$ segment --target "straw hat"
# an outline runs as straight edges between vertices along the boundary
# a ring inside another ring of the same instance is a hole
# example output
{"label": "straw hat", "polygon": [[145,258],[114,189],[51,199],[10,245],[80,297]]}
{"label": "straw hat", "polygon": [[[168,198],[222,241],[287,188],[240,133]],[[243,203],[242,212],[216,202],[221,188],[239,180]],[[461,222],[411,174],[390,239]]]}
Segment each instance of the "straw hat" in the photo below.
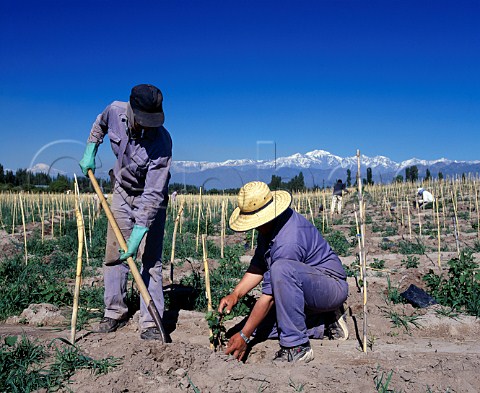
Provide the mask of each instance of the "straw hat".
{"label": "straw hat", "polygon": [[238,197],[238,206],[233,212],[229,221],[230,228],[234,231],[241,232],[256,228],[271,221],[285,211],[291,205],[292,197],[288,191],[270,191],[268,185],[262,182],[254,181],[246,184],[241,188]]}

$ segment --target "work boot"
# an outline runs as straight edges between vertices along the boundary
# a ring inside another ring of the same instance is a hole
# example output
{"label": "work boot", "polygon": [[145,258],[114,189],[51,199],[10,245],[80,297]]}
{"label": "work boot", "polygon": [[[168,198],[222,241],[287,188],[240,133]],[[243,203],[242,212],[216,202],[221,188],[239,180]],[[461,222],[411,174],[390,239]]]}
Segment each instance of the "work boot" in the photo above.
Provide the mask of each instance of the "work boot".
{"label": "work boot", "polygon": [[107,317],[104,317],[100,322],[97,328],[96,333],[108,333],[113,332],[122,327],[128,322],[128,318],[121,319],[119,320]]}
{"label": "work boot", "polygon": [[281,348],[276,354],[273,361],[278,362],[303,362],[307,363],[314,359],[313,349],[311,347],[309,341],[307,343],[297,346],[289,348],[285,347],[281,347]]}
{"label": "work boot", "polygon": [[149,327],[143,330],[142,331],[140,337],[144,340],[162,340],[162,338],[161,333],[157,327]]}
{"label": "work boot", "polygon": [[325,336],[332,340],[348,340],[349,334],[348,327],[346,323],[346,313],[343,306],[342,306],[333,312],[333,321],[325,326]]}

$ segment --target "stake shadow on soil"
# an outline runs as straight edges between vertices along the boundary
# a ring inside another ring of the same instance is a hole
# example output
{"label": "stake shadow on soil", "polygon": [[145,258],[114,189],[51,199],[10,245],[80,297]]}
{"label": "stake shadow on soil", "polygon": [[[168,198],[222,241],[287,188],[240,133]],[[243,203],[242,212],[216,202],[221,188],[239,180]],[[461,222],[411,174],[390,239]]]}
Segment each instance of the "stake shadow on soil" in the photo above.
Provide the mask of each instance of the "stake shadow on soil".
{"label": "stake shadow on soil", "polygon": [[427,254],[424,254],[428,260],[432,263],[433,267],[434,267],[438,266],[436,265],[436,261],[432,261],[434,260]]}
{"label": "stake shadow on soil", "polygon": [[351,310],[349,307],[349,312],[350,316],[352,319],[354,326],[356,339],[360,346],[360,348],[363,348],[363,342],[360,336],[358,324],[356,316],[353,315]]}
{"label": "stake shadow on soil", "polygon": [[87,331],[82,334],[77,335],[77,336],[74,343],[75,344],[83,340],[87,337],[93,333],[95,332],[90,330],[88,331]]}

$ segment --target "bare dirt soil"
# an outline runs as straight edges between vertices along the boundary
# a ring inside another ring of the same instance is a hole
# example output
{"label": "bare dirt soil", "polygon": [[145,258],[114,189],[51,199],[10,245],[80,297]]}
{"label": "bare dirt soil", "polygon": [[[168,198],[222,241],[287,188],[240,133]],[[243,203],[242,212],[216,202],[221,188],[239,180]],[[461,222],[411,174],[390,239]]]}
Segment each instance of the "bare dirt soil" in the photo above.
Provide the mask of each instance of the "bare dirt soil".
{"label": "bare dirt soil", "polygon": [[[363,296],[354,278],[349,278],[350,294],[347,303],[347,321],[351,335],[347,341],[327,340],[311,340],[316,359],[307,364],[276,363],[272,361],[279,344],[273,340],[255,344],[245,362],[238,362],[220,352],[214,352],[209,348],[208,327],[203,313],[182,310],[165,314],[165,323],[171,331],[172,344],[140,340],[136,317],[115,333],[99,334],[84,330],[77,333],[77,343],[83,352],[97,360],[111,355],[122,359],[122,364],[105,375],[96,376],[89,371],[78,371],[72,379],[68,389],[75,392],[298,392],[376,392],[387,386],[392,391],[417,392],[480,392],[480,361],[479,320],[470,316],[446,317],[437,312],[438,305],[419,310],[408,304],[393,305],[385,300],[388,276],[393,284],[403,292],[411,283],[424,288],[421,278],[430,269],[437,269],[438,254],[433,251],[436,239],[425,237],[424,242],[430,246],[429,250],[419,257],[419,269],[407,269],[400,263],[406,256],[383,250],[378,246],[385,238],[369,231],[368,238],[368,262],[376,258],[386,261],[383,271],[368,271],[368,352],[362,353]],[[46,342],[56,337],[70,338],[70,332],[65,323],[55,326],[38,327],[38,321],[32,325],[15,323],[0,324],[0,336],[23,334]],[[418,315],[417,326],[395,327],[387,313],[392,310],[402,315]],[[449,251],[442,252],[442,262],[456,255],[454,235],[449,235],[446,240]],[[354,256],[342,257],[343,263],[348,266],[355,260]],[[387,239],[395,242],[406,234],[400,233]],[[462,233],[461,237],[465,242],[472,233]],[[240,321],[238,319],[228,322],[228,328]],[[165,283],[170,274],[165,269]],[[475,253],[475,261],[479,260],[480,255]],[[346,228],[337,227],[347,233]]]}

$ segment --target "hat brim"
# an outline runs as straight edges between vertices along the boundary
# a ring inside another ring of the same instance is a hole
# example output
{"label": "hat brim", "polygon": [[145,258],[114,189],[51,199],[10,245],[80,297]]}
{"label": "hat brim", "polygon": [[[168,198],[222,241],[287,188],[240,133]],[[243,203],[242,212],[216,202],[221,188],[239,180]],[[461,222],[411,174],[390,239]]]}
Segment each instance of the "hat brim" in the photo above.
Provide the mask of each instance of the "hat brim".
{"label": "hat brim", "polygon": [[150,113],[144,112],[138,109],[132,108],[134,116],[135,122],[142,126],[152,128],[159,127],[164,124],[164,112]]}
{"label": "hat brim", "polygon": [[291,205],[292,197],[290,193],[286,191],[272,191],[273,201],[266,206],[253,214],[246,214],[241,212],[239,207],[236,208],[231,215],[229,221],[229,225],[232,230],[236,232],[244,232],[256,228],[273,220],[285,211]]}

